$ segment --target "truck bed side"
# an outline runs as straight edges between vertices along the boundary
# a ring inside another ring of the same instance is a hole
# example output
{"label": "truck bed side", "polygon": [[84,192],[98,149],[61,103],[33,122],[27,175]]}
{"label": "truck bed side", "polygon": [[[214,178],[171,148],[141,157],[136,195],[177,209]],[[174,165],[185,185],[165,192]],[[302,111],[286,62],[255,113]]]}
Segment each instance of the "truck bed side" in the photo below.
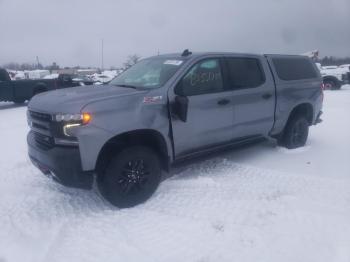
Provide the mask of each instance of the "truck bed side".
{"label": "truck bed side", "polygon": [[[300,56],[276,55],[265,55],[269,64],[275,80],[276,90],[275,123],[271,131],[271,135],[275,135],[282,132],[293,110],[300,106],[306,106],[312,109],[311,124],[315,123],[317,117],[321,109],[323,100],[322,87],[322,78],[315,64],[309,58]],[[289,60],[292,59],[308,59],[314,69],[314,75],[306,78],[297,80],[293,79],[293,75],[298,74],[298,70],[302,72],[299,74],[307,74],[303,68],[289,68],[290,77],[284,78],[281,74],[281,70],[284,70],[288,67],[277,70],[276,65],[276,61],[283,59]]]}

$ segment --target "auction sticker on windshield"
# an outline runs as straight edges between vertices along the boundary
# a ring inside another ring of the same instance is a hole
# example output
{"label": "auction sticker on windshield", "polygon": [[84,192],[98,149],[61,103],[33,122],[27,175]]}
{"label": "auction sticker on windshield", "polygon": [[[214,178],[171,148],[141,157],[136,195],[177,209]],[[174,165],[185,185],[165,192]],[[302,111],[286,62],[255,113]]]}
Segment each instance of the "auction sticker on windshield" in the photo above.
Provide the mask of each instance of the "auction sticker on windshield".
{"label": "auction sticker on windshield", "polygon": [[184,62],[180,60],[167,60],[163,63],[169,65],[174,65],[178,66],[182,64]]}

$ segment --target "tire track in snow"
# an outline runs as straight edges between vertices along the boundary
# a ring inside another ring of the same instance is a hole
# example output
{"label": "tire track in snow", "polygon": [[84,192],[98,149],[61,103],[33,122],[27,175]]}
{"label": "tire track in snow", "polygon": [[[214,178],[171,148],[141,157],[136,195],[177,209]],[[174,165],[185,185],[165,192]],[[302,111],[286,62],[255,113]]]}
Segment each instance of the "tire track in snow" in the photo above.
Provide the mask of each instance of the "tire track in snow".
{"label": "tire track in snow", "polygon": [[[298,234],[302,234],[302,224],[306,224],[308,228],[320,231],[319,237],[327,236],[332,240],[332,233],[323,227],[330,224],[336,214],[340,217],[335,220],[344,225],[345,218],[349,218],[349,212],[343,208],[348,205],[350,195],[347,181],[341,181],[312,177],[308,177],[245,166],[223,159],[214,159],[190,166],[162,183],[156,194],[146,203],[133,209],[119,210],[108,205],[94,192],[65,188],[44,177],[38,172],[28,169],[25,165],[20,169],[12,169],[8,175],[14,178],[6,180],[9,191],[9,203],[1,202],[1,209],[8,214],[7,219],[0,215],[1,223],[7,232],[13,235],[19,234],[29,242],[38,240],[38,245],[32,245],[33,261],[97,261],[127,260],[134,261],[142,258],[147,261],[213,261],[217,260],[228,261],[234,258],[234,252],[239,252],[246,258],[250,257],[248,250],[257,250],[261,253],[269,245],[275,246],[274,238],[279,238],[282,243],[292,239],[292,244],[296,245]],[[350,233],[348,226],[341,229],[335,225],[334,231],[346,240],[345,233]],[[291,232],[282,224],[298,226],[296,232]],[[304,243],[316,242],[316,246],[322,244],[304,235]],[[319,219],[318,215],[330,211],[326,218]],[[232,256],[227,255],[227,250],[232,249]],[[24,247],[19,244],[16,248],[20,250]],[[3,237],[0,241],[0,245],[6,241]],[[333,235],[334,243],[338,240]]]}

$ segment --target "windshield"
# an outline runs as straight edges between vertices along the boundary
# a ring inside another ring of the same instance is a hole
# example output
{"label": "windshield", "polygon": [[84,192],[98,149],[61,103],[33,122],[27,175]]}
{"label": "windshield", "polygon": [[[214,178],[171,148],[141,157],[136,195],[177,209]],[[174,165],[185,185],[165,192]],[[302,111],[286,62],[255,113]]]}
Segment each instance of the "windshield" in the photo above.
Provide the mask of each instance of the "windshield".
{"label": "windshield", "polygon": [[111,85],[122,86],[132,86],[136,88],[147,89],[152,89],[161,87],[163,85],[173,76],[183,63],[183,60],[178,59],[160,58],[149,58],[141,61],[130,68],[115,78],[110,82]]}

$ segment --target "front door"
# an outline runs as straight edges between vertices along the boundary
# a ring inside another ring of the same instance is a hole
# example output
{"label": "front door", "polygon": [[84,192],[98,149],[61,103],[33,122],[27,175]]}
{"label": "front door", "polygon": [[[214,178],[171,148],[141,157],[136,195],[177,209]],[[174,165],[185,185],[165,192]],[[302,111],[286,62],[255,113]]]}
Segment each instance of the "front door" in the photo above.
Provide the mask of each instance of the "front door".
{"label": "front door", "polygon": [[200,61],[193,65],[176,86],[173,95],[188,98],[187,117],[186,123],[176,115],[172,113],[171,117],[173,132],[175,155],[176,158],[180,158],[199,150],[205,149],[209,147],[219,145],[232,139],[233,110],[232,103],[232,91],[226,90],[224,84],[221,66],[223,60],[219,58],[209,58]]}

